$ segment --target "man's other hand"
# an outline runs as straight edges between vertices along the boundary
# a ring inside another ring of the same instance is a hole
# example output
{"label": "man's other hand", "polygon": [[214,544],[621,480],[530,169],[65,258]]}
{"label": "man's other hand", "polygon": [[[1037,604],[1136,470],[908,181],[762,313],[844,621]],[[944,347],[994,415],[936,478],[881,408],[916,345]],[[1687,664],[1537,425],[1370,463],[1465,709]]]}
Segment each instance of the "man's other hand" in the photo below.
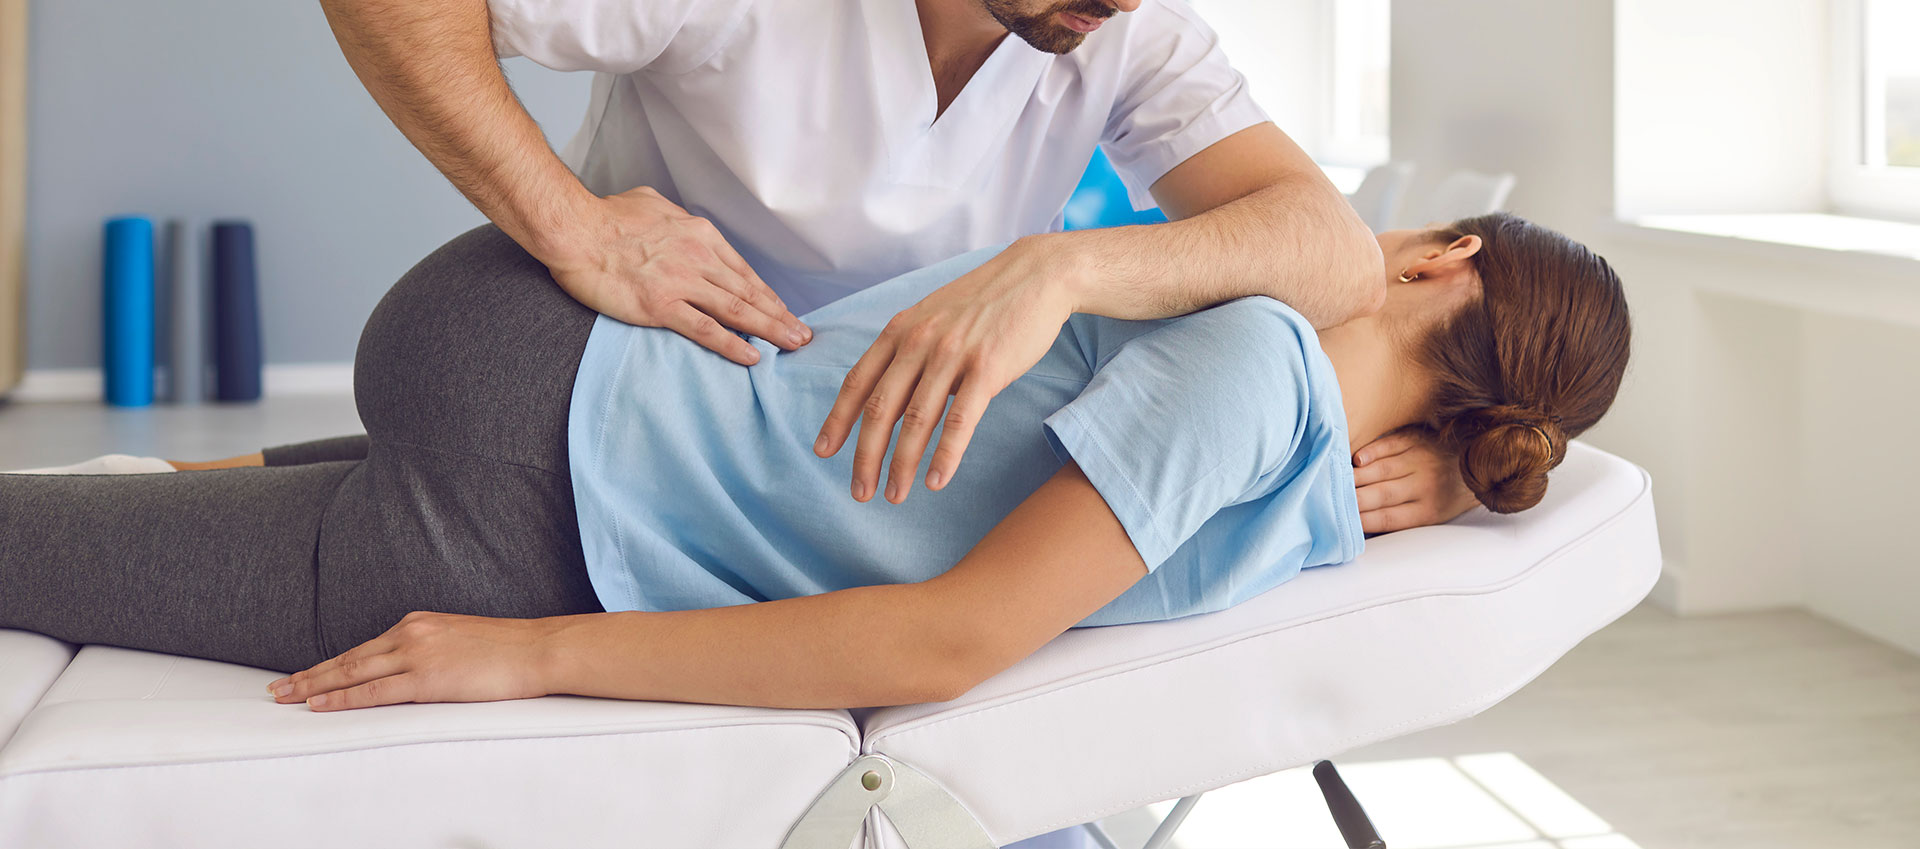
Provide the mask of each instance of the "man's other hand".
{"label": "man's other hand", "polygon": [[903,503],[914,484],[920,462],[937,424],[942,432],[928,467],[926,485],[937,492],[952,480],[972,435],[990,400],[1044,357],[1075,308],[1069,289],[1070,269],[1060,266],[1060,255],[1046,248],[1041,236],[1020,240],[982,265],[929,294],[921,302],[897,314],[849,372],[815,443],[817,456],[834,457],[859,423],[850,494],[864,503],[876,494],[896,422],[901,426],[887,479],[886,500]]}
{"label": "man's other hand", "polygon": [[669,328],[737,363],[750,366],[759,360],[759,352],[730,329],[760,337],[788,351],[810,341],[812,334],[707,219],[692,215],[648,186],[618,194],[592,200],[580,215],[567,249],[546,262],[557,283],[575,299],[598,312],[630,324]]}
{"label": "man's other hand", "polygon": [[1366,533],[1383,533],[1451,521],[1479,503],[1461,479],[1457,457],[1441,452],[1416,430],[1404,429],[1387,434],[1362,447],[1354,456],[1354,476],[1363,529]]}

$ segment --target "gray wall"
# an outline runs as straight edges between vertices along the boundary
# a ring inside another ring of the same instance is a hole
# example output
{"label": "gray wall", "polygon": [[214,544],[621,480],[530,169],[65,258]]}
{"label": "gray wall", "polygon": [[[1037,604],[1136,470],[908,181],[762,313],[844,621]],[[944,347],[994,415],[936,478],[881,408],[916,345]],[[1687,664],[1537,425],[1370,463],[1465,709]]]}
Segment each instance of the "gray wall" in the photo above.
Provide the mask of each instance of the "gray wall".
{"label": "gray wall", "polygon": [[[272,363],[351,361],[360,326],[380,296],[400,274],[442,241],[485,220],[403,137],[366,93],[341,55],[316,1],[234,0],[34,0],[30,27],[28,231],[28,368],[98,367],[100,357],[100,244],[103,219],[117,215],[249,218],[257,228],[265,357]],[[590,75],[554,73],[517,59],[508,64],[515,89],[557,147],[577,128],[588,97]]]}

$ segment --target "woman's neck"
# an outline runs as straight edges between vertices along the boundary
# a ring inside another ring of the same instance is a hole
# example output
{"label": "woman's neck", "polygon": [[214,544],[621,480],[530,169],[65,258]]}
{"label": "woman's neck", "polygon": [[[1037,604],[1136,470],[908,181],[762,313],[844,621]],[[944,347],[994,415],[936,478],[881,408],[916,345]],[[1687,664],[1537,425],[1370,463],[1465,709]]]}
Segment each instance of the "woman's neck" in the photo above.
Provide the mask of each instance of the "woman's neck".
{"label": "woman's neck", "polygon": [[1350,453],[1391,431],[1421,419],[1429,389],[1425,376],[1397,351],[1388,330],[1378,316],[1365,316],[1319,332],[1320,345],[1333,365],[1340,387],[1350,440]]}

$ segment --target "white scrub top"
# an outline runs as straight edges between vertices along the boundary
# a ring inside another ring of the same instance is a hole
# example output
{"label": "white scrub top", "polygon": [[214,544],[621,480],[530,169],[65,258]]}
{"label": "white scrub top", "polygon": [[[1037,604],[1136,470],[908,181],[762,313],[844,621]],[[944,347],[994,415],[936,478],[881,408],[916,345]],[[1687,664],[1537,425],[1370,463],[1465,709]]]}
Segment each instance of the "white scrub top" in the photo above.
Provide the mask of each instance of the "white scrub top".
{"label": "white scrub top", "polygon": [[934,87],[914,0],[490,0],[494,43],[501,56],[523,55],[550,69],[597,71],[584,124],[560,156],[590,190],[603,196],[645,185],[713,223],[797,315],[913,269],[974,249],[1061,228],[1066,202],[1098,145],[1105,147],[1138,210],[1154,205],[1147,188],[1184,159],[1237,131],[1268,120],[1222,52],[1216,36],[1182,0],[1146,0],[1136,12],[1117,14],[1066,56],[1043,53],[1008,34],[937,121]]}

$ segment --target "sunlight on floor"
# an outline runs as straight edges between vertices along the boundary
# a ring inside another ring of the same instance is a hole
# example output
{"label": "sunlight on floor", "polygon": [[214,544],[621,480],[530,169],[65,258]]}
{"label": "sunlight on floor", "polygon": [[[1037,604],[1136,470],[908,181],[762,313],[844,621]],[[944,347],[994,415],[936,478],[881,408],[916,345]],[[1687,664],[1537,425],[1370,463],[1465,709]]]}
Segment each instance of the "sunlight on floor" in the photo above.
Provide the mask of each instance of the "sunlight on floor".
{"label": "sunlight on floor", "polygon": [[[1640,849],[1513,754],[1502,752],[1453,757],[1335,764],[1390,849]],[[1327,849],[1344,845],[1307,766],[1216,789],[1199,800],[1168,849]],[[1104,823],[1122,846],[1139,845],[1154,825],[1142,815],[1132,820],[1121,814]],[[1157,819],[1173,809],[1173,800],[1146,806]]]}

